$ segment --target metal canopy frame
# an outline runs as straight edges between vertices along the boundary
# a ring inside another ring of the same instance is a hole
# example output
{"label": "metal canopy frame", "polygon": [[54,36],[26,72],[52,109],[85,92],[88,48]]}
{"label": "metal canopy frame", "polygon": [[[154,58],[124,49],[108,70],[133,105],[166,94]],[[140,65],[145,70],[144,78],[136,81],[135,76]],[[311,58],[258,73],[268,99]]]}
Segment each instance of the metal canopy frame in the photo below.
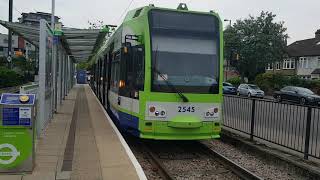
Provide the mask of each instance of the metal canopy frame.
{"label": "metal canopy frame", "polygon": [[63,35],[66,40],[68,45],[69,45],[71,56],[77,61],[75,62],[80,62],[87,61],[101,44],[101,41],[105,40],[106,34],[109,32],[102,31],[99,29],[76,29],[64,28],[63,31]]}
{"label": "metal canopy frame", "polygon": [[[66,28],[62,28],[63,34],[60,38],[60,42],[67,53],[70,57],[75,63],[87,61],[90,59],[100,46],[102,42],[106,40],[106,36],[109,32],[98,29],[84,29]],[[39,39],[40,27],[38,26],[24,24],[13,22],[9,22],[0,20],[0,24],[15,33],[24,38],[24,39],[38,48],[39,48]]]}
{"label": "metal canopy frame", "polygon": [[16,34],[23,37],[24,39],[38,48],[39,46],[39,33],[40,31],[39,26],[34,26],[17,23],[13,23],[5,21],[0,20],[0,24],[6,28],[9,29]]}
{"label": "metal canopy frame", "polygon": [[22,24],[14,22],[0,21],[0,24],[13,32],[13,33],[17,34],[36,47],[39,51],[38,61],[39,65],[39,86],[37,94],[38,98],[38,104],[39,110],[37,114],[37,132],[38,136],[52,118],[53,114],[57,111],[57,104],[61,104],[63,100],[71,89],[75,82],[74,76],[76,69],[75,63],[80,62],[88,61],[96,51],[97,52],[101,45],[107,38],[108,29],[106,28],[101,30],[97,29],[84,29],[62,28],[62,35],[60,31],[53,31],[45,19],[41,19],[38,26]]}

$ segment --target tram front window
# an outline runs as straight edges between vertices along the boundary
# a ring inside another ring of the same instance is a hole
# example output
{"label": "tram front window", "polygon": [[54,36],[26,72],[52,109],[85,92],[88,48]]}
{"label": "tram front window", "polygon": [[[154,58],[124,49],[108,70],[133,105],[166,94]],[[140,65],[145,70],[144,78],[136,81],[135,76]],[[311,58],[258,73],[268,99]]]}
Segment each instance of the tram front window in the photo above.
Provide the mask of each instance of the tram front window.
{"label": "tram front window", "polygon": [[150,16],[151,28],[152,56],[152,64],[153,68],[152,79],[152,90],[158,92],[173,92],[172,88],[168,87],[165,81],[169,81],[175,88],[181,92],[190,93],[219,93],[219,25],[218,20],[213,16],[168,11],[152,10]]}

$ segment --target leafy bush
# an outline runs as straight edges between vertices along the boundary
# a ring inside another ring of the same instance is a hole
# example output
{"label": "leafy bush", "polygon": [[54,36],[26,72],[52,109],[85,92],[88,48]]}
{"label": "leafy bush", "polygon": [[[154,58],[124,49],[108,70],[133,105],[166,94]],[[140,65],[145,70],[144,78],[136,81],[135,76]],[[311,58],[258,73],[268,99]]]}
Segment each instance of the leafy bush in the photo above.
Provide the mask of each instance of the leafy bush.
{"label": "leafy bush", "polygon": [[274,91],[274,90],[278,90],[280,89],[287,84],[288,84],[288,77],[281,75],[283,74],[271,73],[266,73],[262,74],[259,74],[255,79],[255,84],[256,84],[263,90],[267,93],[270,93]]}
{"label": "leafy bush", "polygon": [[7,61],[6,57],[2,56],[0,58],[0,67],[5,66],[7,66]]}
{"label": "leafy bush", "polygon": [[227,80],[227,82],[228,82],[235,86],[239,86],[241,83],[241,78],[239,77],[234,77]]}
{"label": "leafy bush", "polygon": [[15,72],[16,71],[10,70],[4,67],[0,67],[0,88],[10,87],[19,85],[23,83],[23,77]]}
{"label": "leafy bush", "polygon": [[315,93],[320,94],[320,81],[318,80],[308,80],[302,79],[297,76],[286,76],[279,73],[262,73],[264,74],[259,74],[255,79],[255,83],[263,90],[268,94],[272,94],[273,92],[274,91],[279,90],[284,87],[287,86],[296,86],[308,88],[315,92]]}

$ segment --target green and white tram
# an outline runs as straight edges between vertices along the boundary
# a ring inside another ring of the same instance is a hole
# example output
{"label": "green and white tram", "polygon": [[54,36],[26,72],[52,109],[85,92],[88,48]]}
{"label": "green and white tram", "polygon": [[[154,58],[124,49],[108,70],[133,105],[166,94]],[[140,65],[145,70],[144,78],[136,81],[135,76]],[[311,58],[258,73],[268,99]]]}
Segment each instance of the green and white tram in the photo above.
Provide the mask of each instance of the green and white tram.
{"label": "green and white tram", "polygon": [[186,5],[180,5],[178,9],[172,9],[160,8],[150,5],[130,11],[121,25],[101,48],[98,54],[93,58],[95,62],[92,67],[93,77],[91,82],[94,90],[104,106],[113,116],[116,123],[126,131],[141,138],[175,140],[189,140],[219,138],[221,129],[222,113],[223,51],[223,40],[222,23],[218,15],[213,12],[197,12],[187,10]]}

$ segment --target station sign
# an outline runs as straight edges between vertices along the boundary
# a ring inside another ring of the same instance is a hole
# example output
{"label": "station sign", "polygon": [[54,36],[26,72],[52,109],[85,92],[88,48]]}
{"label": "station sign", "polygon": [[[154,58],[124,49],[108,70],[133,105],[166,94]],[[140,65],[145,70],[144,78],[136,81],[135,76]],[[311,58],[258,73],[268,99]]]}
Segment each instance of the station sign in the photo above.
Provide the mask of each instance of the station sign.
{"label": "station sign", "polygon": [[12,60],[11,56],[8,56],[7,59],[8,62],[11,62]]}

